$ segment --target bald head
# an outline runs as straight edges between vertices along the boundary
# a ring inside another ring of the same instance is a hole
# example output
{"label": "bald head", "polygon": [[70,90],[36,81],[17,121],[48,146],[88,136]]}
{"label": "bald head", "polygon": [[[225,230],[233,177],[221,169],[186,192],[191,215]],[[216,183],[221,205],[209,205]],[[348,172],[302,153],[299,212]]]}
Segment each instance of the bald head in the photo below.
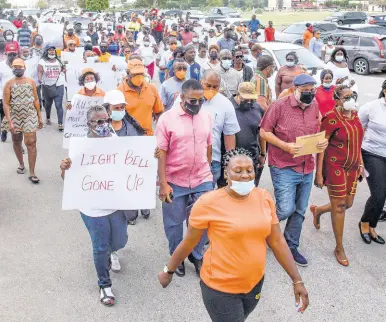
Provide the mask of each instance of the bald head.
{"label": "bald head", "polygon": [[204,81],[208,81],[206,80],[211,79],[215,80],[220,83],[221,82],[221,78],[218,72],[212,69],[207,69],[209,70],[205,70],[202,77],[200,78]]}

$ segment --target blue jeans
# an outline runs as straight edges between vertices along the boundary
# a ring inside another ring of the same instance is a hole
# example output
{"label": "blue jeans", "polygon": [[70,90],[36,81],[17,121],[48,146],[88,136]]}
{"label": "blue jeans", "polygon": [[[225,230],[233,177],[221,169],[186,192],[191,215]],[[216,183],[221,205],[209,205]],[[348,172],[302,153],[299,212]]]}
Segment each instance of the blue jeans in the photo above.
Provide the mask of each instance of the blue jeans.
{"label": "blue jeans", "polygon": [[211,170],[213,177],[213,190],[216,186],[217,182],[221,175],[221,162],[217,161],[212,161],[211,164]]}
{"label": "blue jeans", "polygon": [[53,102],[55,102],[55,106],[57,110],[58,124],[63,124],[63,106],[62,106],[64,94],[64,85],[62,85],[56,87],[56,91],[57,95],[56,96],[51,98],[47,97],[43,97],[44,101],[44,107],[46,111],[46,119],[50,119],[51,114],[51,110]]}
{"label": "blue jeans", "polygon": [[112,285],[109,272],[110,266],[110,257],[111,253],[125,247],[128,239],[127,230],[127,219],[124,212],[119,210],[107,216],[99,217],[90,217],[85,214],[81,213],[81,216],[89,232],[92,243],[94,262],[98,277],[98,283],[99,287],[110,287]]}
{"label": "blue jeans", "polygon": [[[182,187],[169,183],[173,190],[173,199],[172,203],[162,203],[163,220],[165,233],[168,240],[170,256],[171,256],[183,239],[183,223],[186,219],[187,225],[192,206],[202,194],[213,189],[212,182],[206,182],[194,188],[188,188]],[[206,232],[198,244],[195,247],[192,253],[195,258],[201,260],[203,256],[203,250],[208,238]]]}
{"label": "blue jeans", "polygon": [[276,167],[270,167],[270,171],[273,184],[276,201],[277,213],[278,218],[280,221],[288,219],[284,232],[284,236],[290,249],[297,249],[299,245],[300,237],[305,214],[307,208],[311,190],[313,183],[313,173],[307,174],[298,173],[290,168],[285,168],[281,169]]}
{"label": "blue jeans", "polygon": [[161,84],[165,81],[165,71],[161,71],[160,69],[159,74],[159,80]]}

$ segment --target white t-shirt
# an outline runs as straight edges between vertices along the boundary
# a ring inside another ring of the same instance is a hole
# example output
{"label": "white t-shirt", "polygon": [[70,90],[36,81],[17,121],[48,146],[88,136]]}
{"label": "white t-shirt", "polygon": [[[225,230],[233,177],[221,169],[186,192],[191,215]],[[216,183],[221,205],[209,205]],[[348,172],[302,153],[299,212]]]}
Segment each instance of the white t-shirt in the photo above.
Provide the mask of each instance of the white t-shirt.
{"label": "white t-shirt", "polygon": [[220,93],[218,93],[209,101],[205,101],[203,105],[202,104],[202,109],[205,110],[211,114],[213,123],[213,128],[212,159],[215,161],[221,162],[221,137],[222,133],[225,135],[232,135],[238,133],[240,130],[239,124],[236,115],[234,107],[230,100]]}
{"label": "white t-shirt", "polygon": [[62,66],[56,58],[54,62],[50,62],[43,59],[42,58],[39,62],[39,65],[43,66],[44,73],[43,71],[42,84],[50,86],[55,84],[56,82],[56,86],[60,86],[65,84],[65,79],[64,75],[61,70],[62,70]]}
{"label": "white t-shirt", "polygon": [[154,48],[150,46],[148,47],[141,45],[138,49],[138,51],[143,59],[144,65],[147,66],[151,64],[151,63],[155,61],[156,55],[154,52]]}
{"label": "white t-shirt", "polygon": [[[136,43],[139,45],[143,45],[143,41],[144,35],[142,31],[138,33]],[[152,35],[148,35],[149,38],[152,45],[156,45],[156,42],[153,36]]]}
{"label": "white t-shirt", "polygon": [[3,99],[3,89],[6,83],[11,79],[15,77],[11,68],[12,67],[9,67],[7,63],[7,59],[6,59],[0,62],[0,99]]}
{"label": "white t-shirt", "polygon": [[159,66],[164,67],[166,67],[169,61],[172,60],[173,56],[173,54],[171,50],[168,50],[166,51],[162,54],[160,59]]}
{"label": "white t-shirt", "polygon": [[221,63],[219,62],[220,63],[213,65],[215,64],[211,64],[208,60],[207,63],[202,66],[202,67],[204,71],[210,69],[212,69],[218,72],[220,72],[221,67]]}
{"label": "white t-shirt", "polygon": [[205,66],[208,61],[208,58],[207,57],[201,58],[200,56],[196,55],[195,60],[195,62],[199,64],[201,66],[201,70],[202,70],[204,66]]}
{"label": "white t-shirt", "polygon": [[211,37],[208,36],[208,48],[212,45],[217,45],[218,38],[216,36],[211,38]]}

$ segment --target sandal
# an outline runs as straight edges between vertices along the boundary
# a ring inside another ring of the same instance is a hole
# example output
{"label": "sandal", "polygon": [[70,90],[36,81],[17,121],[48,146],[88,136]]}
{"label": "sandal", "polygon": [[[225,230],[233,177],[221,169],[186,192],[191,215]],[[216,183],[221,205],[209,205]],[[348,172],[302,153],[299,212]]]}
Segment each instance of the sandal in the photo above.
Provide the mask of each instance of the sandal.
{"label": "sandal", "polygon": [[316,212],[317,206],[315,205],[311,205],[310,208],[311,213],[312,211],[313,217],[313,221],[314,227],[318,230],[320,230],[320,215],[317,215]]}
{"label": "sandal", "polygon": [[63,125],[61,124],[58,125],[58,130],[61,131],[65,130],[64,129]]}
{"label": "sandal", "polygon": [[20,165],[17,169],[17,173],[20,174],[24,174],[25,172],[25,167],[20,167]]}
{"label": "sandal", "polygon": [[336,249],[335,248],[334,252],[336,259],[337,260],[340,265],[341,263],[341,265],[346,267],[349,266],[349,263],[347,259],[343,260],[338,257],[338,254]]}
{"label": "sandal", "polygon": [[115,298],[111,290],[111,287],[107,287],[105,288],[100,288],[100,300],[103,305],[111,307],[112,306],[114,306],[115,302]]}
{"label": "sandal", "polygon": [[37,184],[40,182],[39,178],[35,176],[31,176],[28,178],[32,183]]}

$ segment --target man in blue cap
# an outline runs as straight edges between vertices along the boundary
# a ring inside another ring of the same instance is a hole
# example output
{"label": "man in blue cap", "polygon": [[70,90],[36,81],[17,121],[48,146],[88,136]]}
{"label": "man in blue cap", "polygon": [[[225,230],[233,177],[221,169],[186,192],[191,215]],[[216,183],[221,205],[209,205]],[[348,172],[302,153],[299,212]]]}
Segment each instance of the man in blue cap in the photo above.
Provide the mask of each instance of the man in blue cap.
{"label": "man in blue cap", "polygon": [[[277,215],[280,221],[287,219],[284,235],[296,263],[301,266],[308,266],[307,261],[298,250],[303,221],[308,204],[310,194],[313,183],[313,171],[315,167],[314,158],[312,154],[294,157],[302,151],[303,146],[296,144],[296,137],[315,134],[319,131],[319,108],[315,96],[315,86],[316,82],[312,76],[305,74],[299,74],[294,80],[295,92],[291,95],[283,98],[271,104],[264,116],[260,126],[260,136],[270,144],[268,156],[270,169],[276,201]],[[323,139],[316,145],[319,149],[324,151],[328,144],[328,139]]]}

